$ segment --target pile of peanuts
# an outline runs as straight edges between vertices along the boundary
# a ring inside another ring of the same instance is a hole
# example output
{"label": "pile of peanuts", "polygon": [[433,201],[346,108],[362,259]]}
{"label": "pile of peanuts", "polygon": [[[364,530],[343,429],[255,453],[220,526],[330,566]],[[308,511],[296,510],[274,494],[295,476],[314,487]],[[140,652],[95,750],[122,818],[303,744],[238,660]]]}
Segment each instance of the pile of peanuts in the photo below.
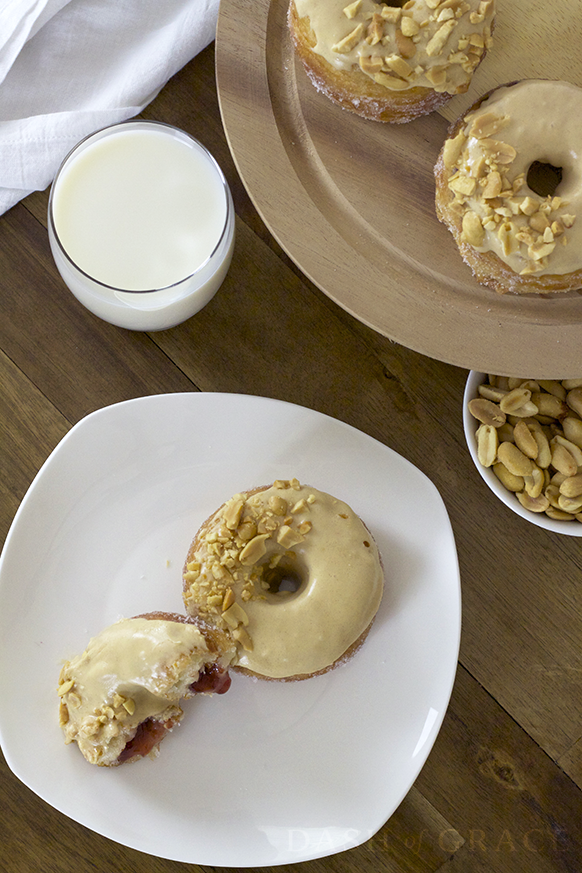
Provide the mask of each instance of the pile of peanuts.
{"label": "pile of peanuts", "polygon": [[548,380],[523,379],[490,375],[478,389],[479,396],[468,403],[469,412],[479,422],[476,432],[478,461],[485,467],[490,467],[507,490],[514,493],[524,508],[561,521],[582,521],[582,379]]}

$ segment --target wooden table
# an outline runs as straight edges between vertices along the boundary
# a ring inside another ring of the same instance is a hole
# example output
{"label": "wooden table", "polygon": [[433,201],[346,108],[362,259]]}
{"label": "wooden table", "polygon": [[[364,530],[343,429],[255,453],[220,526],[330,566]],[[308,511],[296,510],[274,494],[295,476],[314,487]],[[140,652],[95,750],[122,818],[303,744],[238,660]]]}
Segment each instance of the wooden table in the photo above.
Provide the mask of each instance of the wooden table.
{"label": "wooden table", "polygon": [[[288,400],[341,419],[391,447],[427,474],[437,486],[449,511],[458,547],[463,593],[463,630],[457,679],[443,726],[427,762],[405,800],[383,828],[365,844],[347,852],[301,865],[305,873],[460,871],[464,873],[544,873],[582,870],[582,541],[544,532],[511,513],[486,488],[472,465],[462,434],[461,403],[466,371],[432,360],[387,340],[352,318],[306,281],[273,240],[254,209],[236,173],[221,125],[214,78],[214,51],[212,45],[174,77],[143,115],[183,127],[207,145],[224,169],[233,192],[237,215],[237,243],[232,267],[220,292],[202,312],[176,329],[150,334],[128,332],[101,321],[80,306],[62,283],[51,258],[46,231],[47,192],[32,195],[0,218],[1,334],[0,373],[2,447],[0,525],[3,538],[22,498],[43,461],[72,425],[95,409],[130,398],[165,392],[198,391],[238,392]],[[116,844],[59,814],[21,784],[3,762],[0,784],[0,871],[69,873],[173,873],[206,869],[147,856]]]}

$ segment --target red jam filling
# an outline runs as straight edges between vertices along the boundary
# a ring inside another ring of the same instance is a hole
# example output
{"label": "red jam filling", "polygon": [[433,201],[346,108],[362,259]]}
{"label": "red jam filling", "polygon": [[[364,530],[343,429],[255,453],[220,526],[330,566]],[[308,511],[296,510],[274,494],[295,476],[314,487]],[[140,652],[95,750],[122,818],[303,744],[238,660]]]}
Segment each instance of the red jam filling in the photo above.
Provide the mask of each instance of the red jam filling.
{"label": "red jam filling", "polygon": [[[170,719],[164,722],[149,718],[145,720],[138,725],[135,735],[126,745],[117,759],[117,763],[121,764],[135,758],[144,757],[150,754],[155,747],[159,744],[164,737],[175,725],[177,721]],[[220,668],[216,663],[205,668],[196,681],[190,685],[190,691],[194,693],[208,693],[223,694],[228,690],[231,684],[231,679],[229,673]]]}
{"label": "red jam filling", "polygon": [[201,693],[208,692],[218,694],[223,694],[228,690],[231,684],[231,679],[229,673],[223,670],[216,664],[208,665],[203,672],[201,672],[197,681],[190,685],[190,690],[194,693]]}
{"label": "red jam filling", "polygon": [[144,757],[148,755],[161,741],[168,731],[172,729],[176,722],[172,719],[163,722],[152,719],[147,719],[138,725],[135,735],[126,745],[120,754],[117,762],[121,764],[133,758]]}

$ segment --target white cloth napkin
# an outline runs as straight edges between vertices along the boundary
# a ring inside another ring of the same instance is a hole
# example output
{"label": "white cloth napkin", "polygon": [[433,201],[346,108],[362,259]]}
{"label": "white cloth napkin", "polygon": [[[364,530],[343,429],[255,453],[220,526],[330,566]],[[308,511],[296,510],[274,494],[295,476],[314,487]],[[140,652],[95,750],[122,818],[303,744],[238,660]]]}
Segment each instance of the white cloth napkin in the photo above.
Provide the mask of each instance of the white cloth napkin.
{"label": "white cloth napkin", "polygon": [[154,98],[170,77],[214,39],[219,0],[0,0],[0,215],[33,190],[43,190],[50,184],[62,159],[79,140],[95,130],[136,115]]}

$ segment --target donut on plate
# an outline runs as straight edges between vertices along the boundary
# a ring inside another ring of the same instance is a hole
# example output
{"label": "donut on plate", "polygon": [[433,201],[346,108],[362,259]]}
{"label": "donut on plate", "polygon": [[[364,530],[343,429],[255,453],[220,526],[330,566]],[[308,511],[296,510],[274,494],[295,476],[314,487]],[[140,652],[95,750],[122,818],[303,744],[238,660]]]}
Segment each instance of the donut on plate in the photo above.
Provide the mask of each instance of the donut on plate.
{"label": "donut on plate", "polygon": [[495,13],[495,0],[409,0],[405,2],[379,3],[369,0],[290,0],[288,22],[293,44],[313,85],[338,105],[367,119],[383,122],[407,122],[433,111],[448,101],[452,96],[466,91],[474,72],[490,46]]}
{"label": "donut on plate", "polygon": [[322,673],[346,659],[361,645],[377,612],[383,592],[383,571],[377,547],[368,529],[349,506],[331,495],[293,480],[275,480],[274,484],[234,495],[203,524],[190,546],[184,569],[184,602],[188,613],[213,622],[231,634],[238,650],[233,668],[267,679],[296,680]]}
{"label": "donut on plate", "polygon": [[468,112],[451,126],[435,167],[437,217],[452,233],[461,255],[479,282],[501,293],[512,292],[517,294],[563,292],[582,288],[582,130],[582,89],[565,81],[530,79],[498,87],[478,100]]}
{"label": "donut on plate", "polygon": [[92,638],[84,652],[63,665],[59,679],[58,693],[60,700],[59,720],[67,744],[76,742],[86,761],[101,766],[114,766],[156,753],[162,739],[182,718],[181,700],[199,693],[225,693],[230,685],[228,667],[234,656],[234,647],[226,635],[217,629],[183,616],[165,613],[151,613],[118,621]]}

